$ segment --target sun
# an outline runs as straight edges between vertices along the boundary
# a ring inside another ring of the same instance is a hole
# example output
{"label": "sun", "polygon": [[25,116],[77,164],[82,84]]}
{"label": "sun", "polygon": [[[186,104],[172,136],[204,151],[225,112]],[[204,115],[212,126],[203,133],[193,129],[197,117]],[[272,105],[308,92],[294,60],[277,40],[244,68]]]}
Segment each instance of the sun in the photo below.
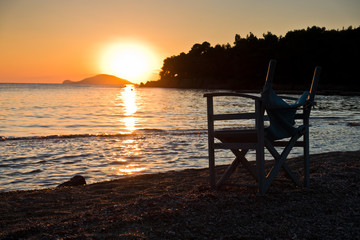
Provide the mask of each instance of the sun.
{"label": "sun", "polygon": [[123,78],[130,81],[134,83],[138,83],[147,81],[151,76],[156,68],[160,68],[157,65],[155,55],[150,48],[143,44],[139,43],[114,43],[105,47],[101,55],[100,66],[100,70],[104,73],[114,75],[118,77]]}

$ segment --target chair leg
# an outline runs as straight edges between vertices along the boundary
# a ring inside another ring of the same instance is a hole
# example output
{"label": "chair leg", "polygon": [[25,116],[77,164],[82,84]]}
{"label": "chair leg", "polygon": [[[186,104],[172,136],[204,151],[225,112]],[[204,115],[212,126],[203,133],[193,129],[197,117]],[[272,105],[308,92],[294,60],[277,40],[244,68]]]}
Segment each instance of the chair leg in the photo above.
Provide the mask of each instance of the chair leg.
{"label": "chair leg", "polygon": [[280,156],[280,158],[278,158],[273,168],[268,175],[266,180],[265,191],[267,190],[283,165],[292,148],[293,148],[296,142],[300,136],[298,135],[292,137],[287,145],[284,149]]}
{"label": "chair leg", "polygon": [[303,137],[304,139],[304,185],[305,187],[309,187],[310,183],[310,162],[309,145],[309,132],[308,125],[305,125],[305,132]]}
{"label": "chair leg", "polygon": [[240,151],[238,150],[231,150],[235,155],[236,157],[232,163],[226,170],[225,172],[220,179],[216,184],[216,188],[218,188],[225,182],[227,178],[231,176],[231,175],[238,166],[240,162],[243,164],[247,161],[245,157],[248,151],[248,149],[244,149]]}
{"label": "chair leg", "polygon": [[[285,161],[282,165],[282,167],[285,171],[288,177],[293,181],[295,185],[300,186],[300,183],[297,177],[291,170],[286,163]],[[266,147],[274,158],[275,158],[275,161],[278,161],[281,157],[281,156],[277,151],[273,145],[267,140],[265,140],[265,143]],[[270,173],[272,171],[271,169]]]}
{"label": "chair leg", "polygon": [[215,154],[214,149],[212,145],[213,144],[209,144],[209,163],[210,181],[210,186],[213,190],[214,189],[216,188],[216,184],[215,179],[216,178],[215,173]]}
{"label": "chair leg", "polygon": [[207,107],[208,127],[208,141],[209,161],[210,181],[210,185],[212,189],[215,189],[215,177],[216,179],[215,172],[215,157],[214,138],[214,123],[213,114],[214,116],[213,109],[213,98],[208,96],[207,101]]}
{"label": "chair leg", "polygon": [[265,110],[264,106],[261,101],[255,101],[255,126],[257,130],[257,136],[256,157],[256,165],[257,169],[258,181],[259,190],[260,194],[265,194],[266,190],[265,164],[264,145],[264,114]]}
{"label": "chair leg", "polygon": [[243,166],[247,169],[257,182],[259,182],[258,175],[256,173],[256,169],[255,169],[251,166],[249,162],[245,157],[246,153],[250,150],[248,149],[244,149],[240,151],[238,150],[231,150],[236,157],[238,157]]}
{"label": "chair leg", "polygon": [[259,190],[260,194],[264,195],[267,189],[266,185],[265,168],[265,163],[264,148],[265,147],[261,146],[257,148],[256,153],[256,161],[258,180]]}

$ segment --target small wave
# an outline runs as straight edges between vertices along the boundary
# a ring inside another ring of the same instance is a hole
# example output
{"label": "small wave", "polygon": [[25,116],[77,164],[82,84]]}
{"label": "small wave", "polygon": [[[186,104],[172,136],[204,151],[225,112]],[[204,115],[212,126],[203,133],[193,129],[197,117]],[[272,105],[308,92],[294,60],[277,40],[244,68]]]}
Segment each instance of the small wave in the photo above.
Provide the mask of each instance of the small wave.
{"label": "small wave", "polygon": [[5,159],[4,161],[9,162],[21,162],[22,160],[23,164],[26,160],[36,160],[36,159],[40,157],[38,156],[28,156],[26,157],[18,157]]}
{"label": "small wave", "polygon": [[79,124],[74,124],[65,126],[64,127],[68,129],[79,128],[89,127],[89,125]]}
{"label": "small wave", "polygon": [[0,140],[4,141],[23,140],[43,140],[54,139],[73,138],[79,138],[96,136],[97,135],[85,134],[70,134],[68,135],[54,135],[40,136],[36,136],[18,137],[4,137],[0,138]]}
{"label": "small wave", "polygon": [[313,120],[334,120],[334,121],[346,119],[346,117],[344,116],[315,116],[310,118]]}
{"label": "small wave", "polygon": [[177,157],[175,158],[174,158],[170,160],[167,161],[168,164],[173,164],[179,161],[179,158]]}
{"label": "small wave", "polygon": [[125,165],[129,163],[126,161],[113,161],[108,163],[110,164],[108,165]]}
{"label": "small wave", "polygon": [[19,171],[16,171],[12,172],[4,174],[5,176],[10,177],[8,176],[12,177],[22,175],[23,173]]}
{"label": "small wave", "polygon": [[160,129],[154,129],[148,128],[150,129],[139,129],[134,132],[148,132],[152,133],[157,132],[162,133],[167,131]]}
{"label": "small wave", "polygon": [[205,129],[186,129],[184,130],[176,130],[170,131],[168,132],[172,135],[200,135],[207,134],[207,130]]}
{"label": "small wave", "polygon": [[0,141],[7,141],[30,140],[40,140],[63,139],[86,138],[115,138],[120,137],[139,136],[159,134],[182,135],[199,135],[206,134],[208,130],[202,129],[190,129],[172,130],[168,131],[160,129],[138,129],[133,132],[129,133],[108,133],[86,134],[66,134],[38,136],[13,137],[0,136]]}
{"label": "small wave", "polygon": [[[61,155],[63,154],[59,155],[55,158],[51,159],[51,162],[58,162],[64,160],[69,160],[73,159],[86,158],[93,155],[94,154],[87,154],[71,155]],[[63,164],[65,164],[74,163],[79,161],[81,160],[75,160],[71,162],[67,162]]]}
{"label": "small wave", "polygon": [[34,162],[34,164],[45,164],[48,162],[45,160],[41,160],[37,162]]}
{"label": "small wave", "polygon": [[14,158],[6,159],[5,161],[11,162],[15,162],[22,161],[27,159],[27,157],[18,157]]}
{"label": "small wave", "polygon": [[73,160],[75,161],[64,162],[61,164],[65,165],[69,165],[74,164],[82,161],[80,160]]}
{"label": "small wave", "polygon": [[98,137],[109,138],[114,137],[120,137],[133,136],[137,134],[129,133],[97,133],[97,134],[93,136]]}
{"label": "small wave", "polygon": [[22,173],[26,175],[36,174],[41,172],[43,171],[39,169],[35,169],[37,170],[33,170],[28,172]]}
{"label": "small wave", "polygon": [[37,136],[14,137],[8,137],[0,136],[0,141],[8,141],[27,140],[42,140],[59,139],[63,139],[84,138],[91,138],[100,137],[104,138],[119,137],[133,136],[141,134],[143,134],[142,130],[138,130],[133,133],[107,133],[87,134],[77,134],[57,135]]}

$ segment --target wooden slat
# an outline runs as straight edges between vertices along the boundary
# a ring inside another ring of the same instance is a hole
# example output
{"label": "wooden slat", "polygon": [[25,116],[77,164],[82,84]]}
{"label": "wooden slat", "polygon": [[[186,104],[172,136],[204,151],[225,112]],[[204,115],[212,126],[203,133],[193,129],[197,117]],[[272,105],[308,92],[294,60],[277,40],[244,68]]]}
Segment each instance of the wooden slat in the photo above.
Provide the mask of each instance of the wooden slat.
{"label": "wooden slat", "polygon": [[[276,141],[272,143],[273,146],[278,147],[284,147],[290,142],[286,141]],[[294,146],[297,147],[304,147],[305,143],[304,141],[297,141]]]}
{"label": "wooden slat", "polygon": [[242,135],[257,134],[257,130],[254,128],[252,129],[246,129],[230,130],[217,130],[214,132],[216,137],[217,136],[222,135],[222,136],[226,135],[231,136],[236,135],[234,136],[239,136],[241,137]]}
{"label": "wooden slat", "polygon": [[213,117],[214,120],[227,120],[244,119],[254,119],[255,117],[255,113],[239,113],[237,114],[215,114]]}
{"label": "wooden slat", "polygon": [[[240,113],[236,114],[214,114],[213,116],[213,120],[228,120],[245,119],[255,119],[255,113]],[[264,115],[264,121],[269,121],[269,117],[266,115]],[[301,119],[303,118],[298,118]]]}
{"label": "wooden slat", "polygon": [[226,143],[256,143],[257,141],[257,131],[255,130],[235,130],[233,131],[217,131],[214,133],[214,137],[220,140],[221,142]]}
{"label": "wooden slat", "polygon": [[215,143],[214,146],[215,149],[255,149],[257,144],[255,143]]}
{"label": "wooden slat", "polygon": [[258,100],[261,98],[258,96],[256,96],[248,94],[241,93],[225,92],[217,92],[213,93],[207,93],[202,96],[207,97],[217,97],[226,96],[241,97],[248,98],[256,100]]}

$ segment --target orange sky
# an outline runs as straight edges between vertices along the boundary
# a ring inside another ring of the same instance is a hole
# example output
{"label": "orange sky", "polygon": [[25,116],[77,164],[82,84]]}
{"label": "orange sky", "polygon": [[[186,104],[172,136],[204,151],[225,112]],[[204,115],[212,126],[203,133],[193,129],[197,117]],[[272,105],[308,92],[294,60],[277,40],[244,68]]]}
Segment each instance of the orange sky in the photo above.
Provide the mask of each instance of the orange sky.
{"label": "orange sky", "polygon": [[358,27],[360,23],[360,0],[304,0],[300,1],[286,0],[224,0],[220,1],[210,0],[183,0],[179,1],[169,0],[100,0],[0,0],[0,82],[19,82],[60,83],[67,78],[76,81],[101,73],[107,73],[101,67],[101,59],[107,46],[123,42],[132,42],[146,47],[153,55],[150,71],[146,79],[136,80],[137,82],[158,79],[156,74],[160,69],[164,58],[184,52],[188,52],[195,43],[209,42],[213,45],[229,43],[233,45],[235,33],[245,37],[250,31],[259,37],[268,30],[277,35],[284,35],[288,30],[301,29],[314,25],[331,29],[340,29],[350,26]]}

